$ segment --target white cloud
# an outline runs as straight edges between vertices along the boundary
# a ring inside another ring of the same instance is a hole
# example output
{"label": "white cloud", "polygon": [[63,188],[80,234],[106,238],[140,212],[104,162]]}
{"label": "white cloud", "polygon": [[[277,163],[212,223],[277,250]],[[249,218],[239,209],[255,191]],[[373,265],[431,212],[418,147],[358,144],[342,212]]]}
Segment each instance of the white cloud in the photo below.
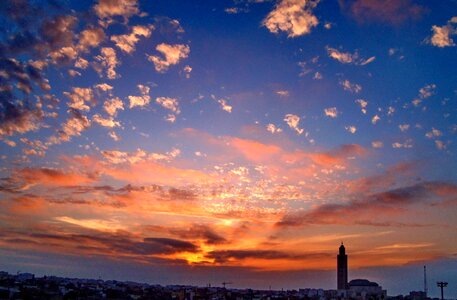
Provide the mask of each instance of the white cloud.
{"label": "white cloud", "polygon": [[107,134],[115,141],[120,141],[121,139],[117,134],[116,132],[112,131],[111,131]]}
{"label": "white cloud", "polygon": [[97,114],[96,113],[93,117],[93,121],[104,127],[108,127],[111,128],[115,127],[120,126],[120,124],[119,122],[114,120],[112,116],[107,118],[103,118],[101,115]]}
{"label": "white cloud", "polygon": [[362,90],[362,86],[359,84],[354,84],[350,82],[350,81],[346,79],[347,80],[342,80],[339,82],[341,86],[342,86],[344,90],[349,91],[353,93],[358,93]]}
{"label": "white cloud", "polygon": [[73,87],[72,89],[72,93],[68,92],[64,92],[63,94],[68,97],[71,101],[67,103],[68,107],[75,109],[86,111],[90,111],[90,107],[85,103],[93,101],[93,93],[91,88],[85,88]]}
{"label": "white cloud", "polygon": [[63,141],[69,141],[72,136],[80,136],[82,131],[83,131],[90,127],[91,123],[89,119],[85,116],[80,113],[80,111],[73,109],[69,109],[70,117],[66,121],[66,122],[62,124],[62,128],[58,132],[58,137],[53,136],[49,139],[51,144],[57,144]]}
{"label": "white cloud", "polygon": [[325,108],[324,110],[325,116],[332,118],[336,118],[338,114],[337,108],[336,107],[332,107],[330,108]]}
{"label": "white cloud", "polygon": [[433,129],[425,134],[426,137],[432,139],[430,138],[438,137],[442,136],[442,132],[440,130],[433,128],[431,128]]}
{"label": "white cloud", "polygon": [[190,75],[192,71],[192,67],[188,65],[186,65],[183,69],[185,76],[185,78],[189,79],[191,75]]}
{"label": "white cloud", "polygon": [[341,63],[346,64],[352,64],[364,66],[374,61],[376,58],[375,56],[369,57],[371,58],[366,59],[359,57],[359,55],[357,51],[353,53],[339,51],[338,49],[330,47],[327,46],[326,48],[329,57],[338,61]]}
{"label": "white cloud", "polygon": [[435,94],[436,85],[434,84],[428,84],[423,87],[419,89],[418,97],[412,101],[413,105],[417,107],[418,106],[426,99],[430,97]]}
{"label": "white cloud", "polygon": [[381,118],[377,115],[375,115],[374,117],[373,115],[372,121],[371,119],[372,124],[376,124],[379,120],[380,121]]}
{"label": "white cloud", "polygon": [[95,85],[96,88],[100,90],[105,92],[110,91],[113,89],[113,86],[110,85],[105,83],[101,83],[103,84],[99,84]]}
{"label": "white cloud", "polygon": [[174,123],[176,120],[176,115],[172,114],[168,114],[165,118],[166,121],[172,123]]}
{"label": "white cloud", "polygon": [[448,21],[446,25],[442,26],[433,25],[431,31],[432,29],[433,34],[431,38],[430,38],[428,42],[434,46],[442,48],[445,47],[455,46],[455,41],[450,37],[457,34],[457,26],[455,25],[457,22],[457,17],[453,17]]}
{"label": "white cloud", "polygon": [[352,63],[354,60],[354,55],[348,52],[341,52],[335,48],[327,47],[328,56],[342,63],[347,64]]}
{"label": "white cloud", "polygon": [[116,53],[114,49],[109,47],[105,47],[100,50],[101,54],[96,56],[95,58],[100,64],[100,66],[95,66],[96,71],[98,72],[101,77],[103,74],[103,69],[105,69],[106,73],[106,77],[109,79],[114,79],[118,77],[119,77],[116,72],[115,68],[120,63],[118,62]]}
{"label": "white cloud", "polygon": [[129,102],[130,100],[129,108],[132,108],[136,106],[143,107],[149,104],[151,100],[150,96],[149,95],[150,88],[147,86],[139,84],[138,86],[137,86],[140,91],[142,95],[140,96],[128,96]]}
{"label": "white cloud", "polygon": [[150,37],[151,33],[154,28],[153,25],[144,26],[138,25],[137,26],[133,26],[130,34],[119,35],[115,35],[111,37],[111,41],[115,42],[116,46],[126,53],[130,54],[135,51],[135,47],[142,36],[146,38]]}
{"label": "white cloud", "polygon": [[354,126],[346,126],[345,129],[349,132],[353,134],[357,131],[357,128]]}
{"label": "white cloud", "polygon": [[312,28],[319,24],[317,17],[313,14],[313,10],[319,2],[319,0],[280,0],[276,5],[274,10],[269,13],[262,23],[271,33],[278,33],[279,31],[283,31],[287,33],[289,37],[295,37],[311,33]]}
{"label": "white cloud", "polygon": [[401,124],[400,123],[399,128],[401,132],[406,132],[410,127],[410,125],[408,124]]}
{"label": "white cloud", "polygon": [[234,108],[230,105],[228,105],[226,100],[224,99],[221,99],[217,100],[223,110],[229,113],[233,112],[232,111],[232,108]]}
{"label": "white cloud", "polygon": [[178,64],[180,60],[187,58],[190,52],[190,49],[188,45],[179,44],[173,45],[162,43],[155,48],[158,52],[162,53],[163,57],[156,56],[152,55],[148,56],[148,60],[153,63],[157,72],[162,73],[166,72],[170,66]]}
{"label": "white cloud", "polygon": [[362,99],[357,99],[355,102],[359,104],[361,108],[362,113],[365,114],[367,113],[366,106],[367,108],[368,102]]}
{"label": "white cloud", "polygon": [[118,109],[119,110],[124,110],[124,106],[122,100],[117,97],[114,98],[110,99],[109,99],[104,102],[103,107],[106,112],[111,116],[115,116]]}
{"label": "white cloud", "polygon": [[89,62],[87,60],[80,57],[81,58],[79,58],[75,61],[74,65],[76,68],[85,69],[89,66]]}
{"label": "white cloud", "polygon": [[279,90],[275,92],[275,93],[281,97],[288,97],[290,93],[288,92],[290,91],[284,90]]}
{"label": "white cloud", "polygon": [[376,58],[377,57],[373,56],[369,58],[361,61],[360,64],[360,65],[364,66],[362,65],[366,65],[374,61]]}
{"label": "white cloud", "polygon": [[276,125],[269,123],[271,124],[266,125],[266,127],[267,131],[273,134],[275,133],[279,133],[282,132],[282,129],[275,126]]}
{"label": "white cloud", "polygon": [[383,146],[383,142],[379,141],[373,141],[371,144],[373,148],[382,148]]}
{"label": "white cloud", "polygon": [[297,134],[302,134],[304,131],[305,130],[299,127],[300,117],[296,115],[292,114],[286,114],[284,120],[287,123],[289,127],[297,132]]}
{"label": "white cloud", "polygon": [[446,145],[441,141],[439,140],[435,140],[435,145],[437,149],[442,150],[446,149]]}
{"label": "white cloud", "polygon": [[178,100],[174,98],[164,97],[160,97],[156,98],[156,103],[169,110],[176,114],[179,114],[180,112]]}
{"label": "white cloud", "polygon": [[86,29],[79,34],[79,43],[77,47],[78,50],[83,52],[87,52],[91,49],[89,48],[97,47],[105,38],[105,34],[102,28],[94,27]]}
{"label": "white cloud", "polygon": [[127,18],[134,15],[139,13],[138,5],[137,0],[100,0],[99,3],[94,6],[94,10],[98,17],[103,19],[104,18],[110,18],[116,16],[121,16]]}
{"label": "white cloud", "polygon": [[317,73],[316,71],[313,77],[313,79],[318,80],[319,80],[323,79],[323,77],[321,73],[317,71]]}
{"label": "white cloud", "polygon": [[407,140],[403,143],[396,142],[392,144],[392,147],[395,148],[412,148],[413,146],[412,141],[413,140],[409,139]]}

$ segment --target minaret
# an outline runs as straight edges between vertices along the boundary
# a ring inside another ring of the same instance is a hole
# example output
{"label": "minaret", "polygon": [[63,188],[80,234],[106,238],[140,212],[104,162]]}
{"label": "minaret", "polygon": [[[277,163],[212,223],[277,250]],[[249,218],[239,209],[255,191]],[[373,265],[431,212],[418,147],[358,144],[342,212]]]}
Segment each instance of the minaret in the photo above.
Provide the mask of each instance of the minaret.
{"label": "minaret", "polygon": [[339,248],[339,253],[337,256],[337,289],[339,290],[343,290],[347,289],[348,279],[348,260],[343,243],[342,242]]}

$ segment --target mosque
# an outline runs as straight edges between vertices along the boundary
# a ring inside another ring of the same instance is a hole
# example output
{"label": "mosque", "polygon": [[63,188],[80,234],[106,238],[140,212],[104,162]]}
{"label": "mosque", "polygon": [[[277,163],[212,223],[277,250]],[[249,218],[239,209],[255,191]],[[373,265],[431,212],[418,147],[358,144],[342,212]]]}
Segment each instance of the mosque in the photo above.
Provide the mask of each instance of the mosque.
{"label": "mosque", "polygon": [[355,279],[348,282],[348,257],[343,243],[341,243],[337,257],[337,288],[338,296],[342,298],[349,299],[358,299],[362,300],[371,299],[386,299],[387,295],[386,289],[385,291],[376,282],[372,282],[366,279]]}

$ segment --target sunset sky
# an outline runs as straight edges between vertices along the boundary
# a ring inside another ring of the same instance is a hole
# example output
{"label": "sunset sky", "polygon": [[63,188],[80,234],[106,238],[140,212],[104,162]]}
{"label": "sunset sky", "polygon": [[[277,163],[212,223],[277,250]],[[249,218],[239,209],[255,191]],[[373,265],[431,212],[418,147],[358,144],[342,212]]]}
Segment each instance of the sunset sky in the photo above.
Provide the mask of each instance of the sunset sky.
{"label": "sunset sky", "polygon": [[269,288],[336,287],[336,254],[342,240],[349,256],[349,278],[366,278],[381,284],[392,295],[423,289],[423,265],[427,265],[430,295],[439,296],[435,281],[448,281],[447,297],[457,297],[457,6],[456,0],[428,1],[396,0],[153,0],[47,1],[3,0],[0,7],[0,270],[52,275],[129,280],[163,284],[221,285],[221,281],[232,281],[235,287]]}

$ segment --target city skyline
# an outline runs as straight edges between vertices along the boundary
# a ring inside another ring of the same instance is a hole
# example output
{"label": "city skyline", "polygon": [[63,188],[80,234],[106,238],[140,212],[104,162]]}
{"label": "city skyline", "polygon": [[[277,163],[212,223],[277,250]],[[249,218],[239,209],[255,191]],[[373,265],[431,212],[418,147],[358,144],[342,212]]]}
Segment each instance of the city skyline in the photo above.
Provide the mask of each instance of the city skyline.
{"label": "city skyline", "polygon": [[457,299],[457,219],[457,73],[457,2],[453,0],[434,1],[328,0],[251,0],[191,1],[163,0],[37,1],[5,0],[0,6],[0,228],[0,269],[67,276],[130,280],[164,284],[168,283],[199,284],[232,281],[239,287],[267,288],[336,287],[335,250],[342,240],[350,248],[349,279],[366,278],[379,284],[391,294],[423,289],[423,265],[427,265],[430,296],[439,296],[437,281],[450,282],[445,294]]}

